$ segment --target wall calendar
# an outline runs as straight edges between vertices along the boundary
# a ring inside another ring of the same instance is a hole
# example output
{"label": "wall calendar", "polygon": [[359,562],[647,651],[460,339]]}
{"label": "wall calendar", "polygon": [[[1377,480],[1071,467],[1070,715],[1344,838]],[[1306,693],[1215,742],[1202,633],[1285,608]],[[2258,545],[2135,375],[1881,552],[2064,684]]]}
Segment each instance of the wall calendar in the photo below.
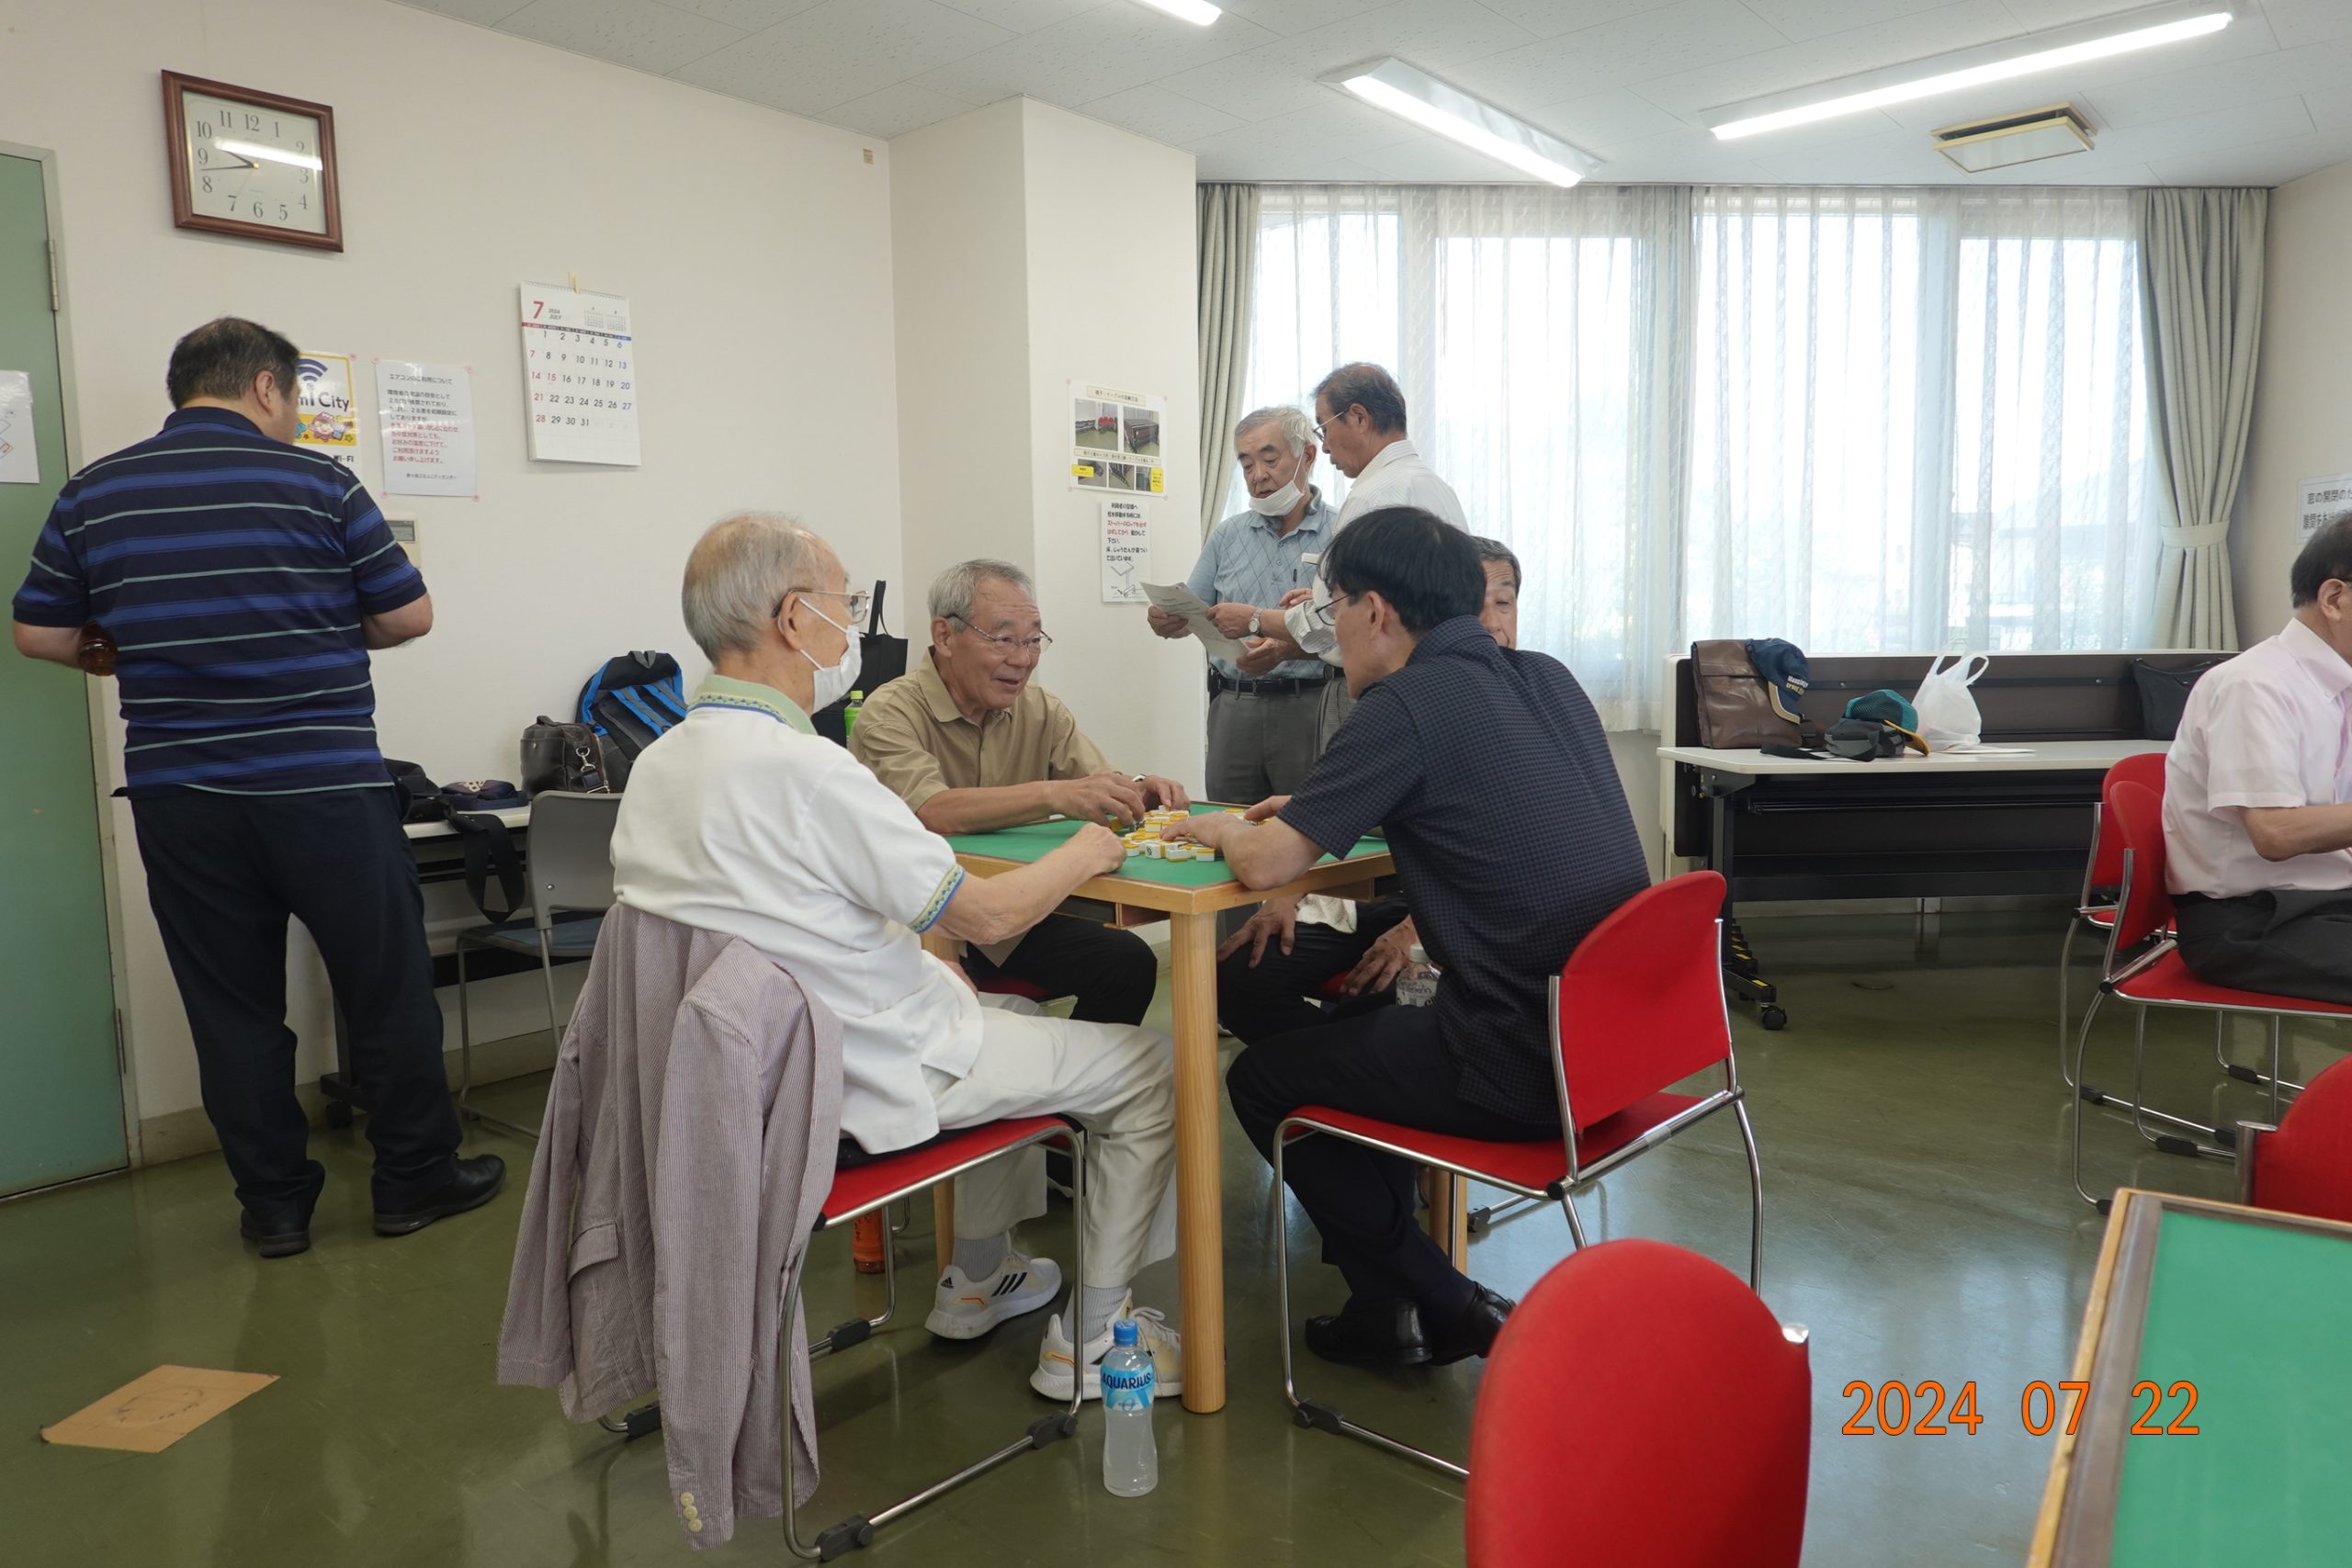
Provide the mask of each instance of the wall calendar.
{"label": "wall calendar", "polygon": [[624,296],[582,292],[571,288],[526,282],[520,286],[520,315],[528,390],[528,456],[536,460],[628,466],[639,465],[638,380],[628,299]]}

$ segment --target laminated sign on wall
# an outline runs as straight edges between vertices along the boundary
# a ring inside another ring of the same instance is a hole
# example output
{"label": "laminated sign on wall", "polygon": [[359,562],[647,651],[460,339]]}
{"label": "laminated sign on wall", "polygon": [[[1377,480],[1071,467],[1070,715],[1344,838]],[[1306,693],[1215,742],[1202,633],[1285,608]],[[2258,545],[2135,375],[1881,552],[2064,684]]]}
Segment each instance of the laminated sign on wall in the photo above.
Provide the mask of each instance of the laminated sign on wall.
{"label": "laminated sign on wall", "polygon": [[1105,498],[1102,502],[1102,594],[1103,603],[1144,603],[1142,578],[1149,563],[1148,525],[1141,502],[1130,499]]}
{"label": "laminated sign on wall", "polygon": [[1161,454],[1161,431],[1166,398],[1073,380],[1070,384],[1073,428],[1070,470],[1071,489],[1160,496],[1165,491],[1165,469]]}
{"label": "laminated sign on wall", "polygon": [[353,363],[350,355],[304,352],[298,357],[298,425],[295,445],[330,457],[356,479],[360,446],[358,413],[354,391]]}
{"label": "laminated sign on wall", "polygon": [[386,493],[452,496],[478,499],[474,434],[468,367],[378,359],[376,367]]}
{"label": "laminated sign on wall", "polygon": [[0,369],[0,483],[38,484],[40,479],[37,445],[29,373]]}
{"label": "laminated sign on wall", "polygon": [[566,287],[524,283],[520,288],[520,313],[528,393],[528,454],[532,459],[624,466],[639,464],[639,403],[629,300],[624,296],[580,292]]}

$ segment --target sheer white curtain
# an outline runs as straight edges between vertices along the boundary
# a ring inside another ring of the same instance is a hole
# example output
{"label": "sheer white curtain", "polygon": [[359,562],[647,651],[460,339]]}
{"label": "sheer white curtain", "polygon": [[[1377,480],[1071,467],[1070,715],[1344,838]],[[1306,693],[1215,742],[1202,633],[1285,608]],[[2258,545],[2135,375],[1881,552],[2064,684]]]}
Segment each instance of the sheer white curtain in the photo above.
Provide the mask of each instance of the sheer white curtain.
{"label": "sheer white curtain", "polygon": [[[1476,528],[1508,541],[1527,566],[1521,637],[1575,668],[1612,728],[1657,727],[1664,656],[1698,637],[1783,636],[1816,653],[1977,648],[2086,649],[2138,646],[2151,632],[2157,508],[2142,344],[2138,246],[2128,191],[1618,187],[1290,186],[1264,190],[1248,403],[1306,402],[1316,381],[1340,362],[1367,358],[1392,367],[1407,392],[1414,442],[1460,492]],[[1319,479],[1337,497],[1346,482],[1325,466]]]}
{"label": "sheer white curtain", "polygon": [[[1362,358],[1390,367],[1405,389],[1415,446],[1458,491],[1475,529],[1508,542],[1527,569],[1521,637],[1570,663],[1613,728],[1645,723],[1658,640],[1669,628],[1674,459],[1671,374],[1690,208],[1686,190],[1636,186],[1566,192],[1510,187],[1293,187],[1264,191],[1249,404],[1310,403],[1314,385],[1336,365]],[[1325,464],[1317,480],[1333,498],[1344,498],[1346,479]]]}

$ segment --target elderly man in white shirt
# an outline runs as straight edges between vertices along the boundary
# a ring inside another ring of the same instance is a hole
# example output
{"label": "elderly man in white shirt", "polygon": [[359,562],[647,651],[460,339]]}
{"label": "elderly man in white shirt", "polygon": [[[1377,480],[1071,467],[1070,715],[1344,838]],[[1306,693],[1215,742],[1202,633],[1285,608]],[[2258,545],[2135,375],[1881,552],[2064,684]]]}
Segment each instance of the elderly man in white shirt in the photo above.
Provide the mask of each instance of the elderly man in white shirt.
{"label": "elderly man in white shirt", "polygon": [[2282,631],[2202,676],[2193,690],[2167,761],[2164,815],[2170,888],[2177,901],[2180,952],[2191,972],[2211,984],[2352,1005],[2352,513],[2323,526],[2301,553],[2290,572],[2293,616]]}
{"label": "elderly man in white shirt", "polygon": [[[967,976],[923,950],[918,934],[932,930],[978,943],[1012,938],[1047,917],[1079,884],[1120,865],[1125,850],[1107,829],[1091,823],[1038,862],[991,878],[967,877],[949,847],[845,750],[818,737],[808,716],[855,684],[865,593],[849,592],[842,563],[822,538],[781,516],[754,513],[729,517],[705,533],[686,563],[684,619],[715,671],[694,694],[685,717],[644,751],[634,767],[611,847],[619,902],[689,926],[740,936],[774,958],[842,1021],[842,1132],[872,1154],[910,1146],[944,1131],[1025,1114],[1068,1113],[1089,1131],[1085,1272],[1068,1311],[1049,1319],[1032,1386],[1067,1401],[1075,1372],[1092,1399],[1114,1318],[1136,1316],[1166,1392],[1182,1389],[1181,1344],[1156,1312],[1133,1308],[1133,1276],[1173,1249],[1161,1209],[1173,1172],[1174,1129],[1170,1042],[1149,1029],[1030,1016],[982,1006]],[[1005,1161],[958,1180],[954,1256],[926,1325],[939,1337],[967,1340],[1057,1297],[1059,1270],[1014,1249],[1012,1226],[1045,1208],[1040,1168]]]}

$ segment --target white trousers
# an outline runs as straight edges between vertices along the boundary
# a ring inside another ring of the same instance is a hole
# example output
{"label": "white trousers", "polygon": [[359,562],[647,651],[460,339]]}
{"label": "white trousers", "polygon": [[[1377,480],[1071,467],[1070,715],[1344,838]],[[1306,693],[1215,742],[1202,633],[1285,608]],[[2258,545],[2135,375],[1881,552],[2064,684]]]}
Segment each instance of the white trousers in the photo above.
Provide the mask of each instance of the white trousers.
{"label": "white trousers", "polygon": [[[1069,1116],[1088,1133],[1083,1285],[1109,1288],[1128,1286],[1144,1266],[1173,1255],[1175,1237],[1172,1044],[1167,1035],[1146,1028],[1076,1021],[983,1006],[981,1046],[969,1072],[960,1078],[925,1069],[941,1127],[947,1131],[1013,1117],[1057,1113]],[[959,1239],[990,1238],[1046,1212],[1045,1165],[1041,1149],[995,1163],[956,1179],[955,1227]]]}

